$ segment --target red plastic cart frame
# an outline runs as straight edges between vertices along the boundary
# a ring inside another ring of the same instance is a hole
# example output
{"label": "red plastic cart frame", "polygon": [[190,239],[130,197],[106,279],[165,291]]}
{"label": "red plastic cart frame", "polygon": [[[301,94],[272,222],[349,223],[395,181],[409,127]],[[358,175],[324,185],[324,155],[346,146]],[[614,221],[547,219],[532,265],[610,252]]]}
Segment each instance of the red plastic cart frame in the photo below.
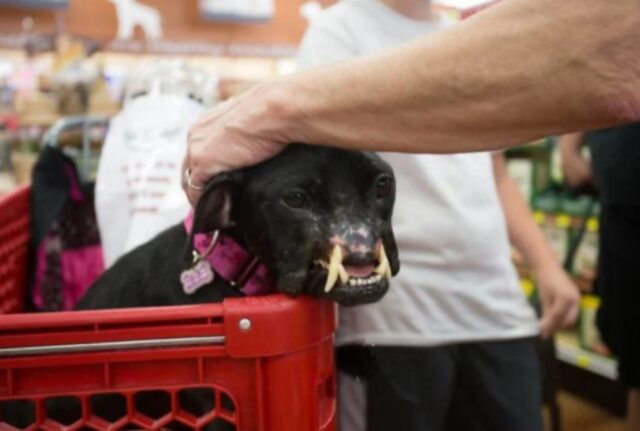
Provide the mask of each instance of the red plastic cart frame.
{"label": "red plastic cart frame", "polygon": [[[334,369],[333,336],[336,326],[335,304],[306,297],[294,299],[280,295],[269,296],[226,300],[220,304],[132,309],[44,313],[7,314],[0,316],[0,429],[93,430],[138,429],[199,429],[208,424],[219,422],[239,431],[336,431],[336,388]],[[28,192],[26,188],[0,200],[0,260],[9,270],[0,274],[0,287],[15,291],[3,291],[0,299],[22,298],[28,236]],[[179,402],[182,392],[210,394],[213,407],[207,411],[194,411]],[[105,418],[94,414],[91,409],[93,399],[108,396],[120,406],[121,417]],[[60,423],[50,404],[61,397],[77,412],[72,423]],[[165,407],[161,417],[150,417],[138,401],[150,393]],[[12,423],[11,412],[19,408],[29,410],[35,421],[27,424]],[[3,310],[18,311],[18,304]]]}

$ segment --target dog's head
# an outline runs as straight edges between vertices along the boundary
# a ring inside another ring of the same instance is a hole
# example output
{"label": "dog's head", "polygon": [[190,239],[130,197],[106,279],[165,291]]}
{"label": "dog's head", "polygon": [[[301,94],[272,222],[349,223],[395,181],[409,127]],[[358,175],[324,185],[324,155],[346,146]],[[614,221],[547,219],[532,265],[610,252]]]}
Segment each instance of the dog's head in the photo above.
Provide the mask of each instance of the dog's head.
{"label": "dog's head", "polygon": [[395,181],[390,166],[373,153],[325,148],[297,144],[288,146],[279,156],[254,167],[219,175],[210,182],[200,199],[195,211],[193,232],[210,232],[221,229],[241,242],[265,264],[276,277],[278,290],[291,295],[306,294],[332,299],[343,305],[354,305],[377,301],[387,292],[390,277],[399,271],[398,253],[391,226],[392,211],[395,197]]}

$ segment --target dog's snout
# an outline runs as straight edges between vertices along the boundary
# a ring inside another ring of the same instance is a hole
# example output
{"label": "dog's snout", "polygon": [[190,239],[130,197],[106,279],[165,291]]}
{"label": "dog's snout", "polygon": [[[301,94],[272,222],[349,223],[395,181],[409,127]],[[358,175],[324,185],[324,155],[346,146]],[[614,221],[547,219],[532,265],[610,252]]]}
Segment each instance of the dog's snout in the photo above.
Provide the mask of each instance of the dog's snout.
{"label": "dog's snout", "polygon": [[345,265],[359,266],[370,265],[374,264],[377,261],[373,252],[368,252],[364,253],[358,252],[352,252],[347,254],[344,258],[342,263]]}
{"label": "dog's snout", "polygon": [[382,240],[370,229],[363,225],[358,226],[349,226],[339,229],[335,229],[333,234],[330,238],[330,242],[332,246],[339,245],[341,246],[345,260],[353,261],[354,264],[362,264],[371,262],[377,259]]}

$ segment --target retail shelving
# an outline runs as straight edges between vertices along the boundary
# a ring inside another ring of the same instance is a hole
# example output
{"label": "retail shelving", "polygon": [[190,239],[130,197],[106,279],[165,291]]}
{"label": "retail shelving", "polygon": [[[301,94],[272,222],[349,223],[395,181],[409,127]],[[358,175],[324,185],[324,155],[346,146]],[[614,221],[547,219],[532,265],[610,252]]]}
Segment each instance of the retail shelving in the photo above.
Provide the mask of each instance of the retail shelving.
{"label": "retail shelving", "polygon": [[616,360],[610,357],[606,357],[597,353],[588,351],[580,347],[577,334],[570,332],[564,332],[556,335],[556,347],[557,357],[559,360],[582,369],[589,371],[612,380],[617,379],[617,367]]}

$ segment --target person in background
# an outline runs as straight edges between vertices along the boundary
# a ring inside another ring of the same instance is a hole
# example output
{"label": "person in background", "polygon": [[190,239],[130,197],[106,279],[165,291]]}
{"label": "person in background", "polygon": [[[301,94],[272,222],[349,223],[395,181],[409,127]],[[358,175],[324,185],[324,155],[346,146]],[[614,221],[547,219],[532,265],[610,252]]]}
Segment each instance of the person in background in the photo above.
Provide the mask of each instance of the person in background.
{"label": "person in background", "polygon": [[246,93],[208,112],[190,131],[188,153],[183,164],[183,187],[193,205],[200,195],[202,187],[214,174],[255,164],[275,155],[291,142],[361,149],[423,153],[447,153],[505,148],[550,135],[611,126],[640,120],[640,9],[636,0],[510,0],[500,2],[459,25],[433,36],[425,37],[384,53],[288,76],[258,85]]}
{"label": "person in background", "polygon": [[[603,340],[618,358],[618,372],[620,380],[629,388],[627,414],[629,431],[640,431],[640,315],[637,310],[640,300],[640,203],[640,123],[633,124],[586,133],[576,133],[563,136],[559,142],[565,179],[570,186],[577,187],[594,183],[597,187],[601,204],[599,254],[595,291],[601,298],[601,306],[597,318],[597,325]],[[591,163],[583,156],[582,147],[588,143],[591,152]]]}
{"label": "person in background", "polygon": [[[560,267],[506,169],[502,154],[414,155],[384,152],[382,156],[394,168],[397,184],[397,198],[393,223],[402,263],[401,272],[392,280],[390,290],[379,303],[341,309],[337,336],[339,376],[340,429],[346,431],[398,429],[404,431],[485,430],[542,431],[540,382],[535,345],[538,333],[548,336],[558,327],[573,323],[577,314],[578,290]],[[454,25],[434,11],[430,0],[343,0],[314,19],[300,47],[298,65],[303,69],[339,62],[360,55],[373,54],[423,35],[436,33]],[[540,325],[519,286],[518,278],[510,259],[509,238],[534,269],[545,311]]]}

